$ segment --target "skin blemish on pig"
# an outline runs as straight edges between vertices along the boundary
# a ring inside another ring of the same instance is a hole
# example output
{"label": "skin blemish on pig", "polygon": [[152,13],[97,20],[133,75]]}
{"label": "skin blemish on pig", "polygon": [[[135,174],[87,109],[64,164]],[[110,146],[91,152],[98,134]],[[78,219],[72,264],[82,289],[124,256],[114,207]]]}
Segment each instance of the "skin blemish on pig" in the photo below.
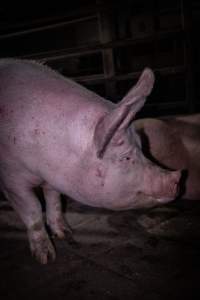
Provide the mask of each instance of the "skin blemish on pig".
{"label": "skin blemish on pig", "polygon": [[104,184],[104,179],[103,181],[104,177],[101,170],[99,169],[101,168],[97,168],[96,171],[95,175],[100,178],[102,179],[100,184],[103,188]]}
{"label": "skin blemish on pig", "polygon": [[34,130],[34,134],[37,135],[40,133],[39,129],[37,128],[35,129]]}
{"label": "skin blemish on pig", "polygon": [[43,227],[43,226],[42,222],[38,222],[34,223],[31,227],[31,230],[36,231],[41,231]]}
{"label": "skin blemish on pig", "polygon": [[96,176],[102,178],[103,177],[102,174],[101,170],[98,168],[96,170]]}
{"label": "skin blemish on pig", "polygon": [[16,137],[14,135],[13,142],[15,145],[16,143]]}

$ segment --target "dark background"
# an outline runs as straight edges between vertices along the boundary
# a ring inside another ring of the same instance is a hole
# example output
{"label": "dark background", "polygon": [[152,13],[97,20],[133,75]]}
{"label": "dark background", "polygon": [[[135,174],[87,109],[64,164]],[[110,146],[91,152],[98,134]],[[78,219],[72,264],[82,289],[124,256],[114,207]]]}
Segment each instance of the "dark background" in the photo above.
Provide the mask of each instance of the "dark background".
{"label": "dark background", "polygon": [[[200,74],[199,70],[200,58],[199,26],[200,20],[200,1],[196,0],[186,1],[182,0],[139,0],[135,1],[83,0],[65,1],[65,6],[59,1],[54,1],[54,5],[40,3],[13,1],[8,0],[0,3],[0,57],[11,57],[37,59],[55,68],[65,75],[73,78],[82,84],[115,102],[119,101],[136,81],[143,68],[147,66],[152,67],[156,74],[156,84],[153,92],[138,117],[194,113],[200,111]],[[200,202],[182,201],[144,211],[113,212],[84,206],[74,201],[69,201],[65,217],[73,230],[73,240],[68,237],[64,241],[54,240],[57,251],[57,259],[46,266],[41,266],[31,257],[25,228],[9,204],[0,196],[0,300],[34,299],[117,300],[185,300],[200,300]]]}
{"label": "dark background", "polygon": [[199,111],[200,84],[199,63],[200,59],[199,42],[200,4],[198,0],[187,1],[183,0],[170,0],[166,1],[150,0],[131,0],[116,1],[96,0],[75,0],[71,1],[65,1],[65,5],[60,2],[53,4],[42,5],[30,2],[14,4],[10,1],[0,5],[0,57],[9,57],[28,58],[40,60],[57,69],[65,75],[71,77],[101,95],[115,102],[120,100],[135,82],[143,68],[147,66],[152,67],[156,74],[156,84],[152,94],[139,116],[151,116],[171,114],[193,113]]}

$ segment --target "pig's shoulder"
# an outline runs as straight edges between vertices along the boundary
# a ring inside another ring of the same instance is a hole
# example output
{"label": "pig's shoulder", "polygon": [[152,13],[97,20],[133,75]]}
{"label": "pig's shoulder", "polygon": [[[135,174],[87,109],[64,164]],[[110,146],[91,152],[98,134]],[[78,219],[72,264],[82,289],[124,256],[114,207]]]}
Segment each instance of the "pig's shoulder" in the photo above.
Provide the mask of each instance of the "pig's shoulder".
{"label": "pig's shoulder", "polygon": [[191,115],[187,115],[171,117],[162,120],[174,131],[183,138],[189,138],[194,140],[198,140],[199,144],[200,142],[200,114],[195,114]]}
{"label": "pig's shoulder", "polygon": [[169,168],[176,169],[180,167],[183,168],[188,160],[188,154],[182,139],[182,137],[177,130],[176,126],[172,125],[169,120],[155,119],[143,119],[135,122],[135,126],[136,130],[140,136],[142,142],[143,150],[146,156],[150,158],[150,159],[154,158],[154,161],[160,162],[160,164]]}
{"label": "pig's shoulder", "polygon": [[181,122],[183,122],[187,124],[191,124],[193,125],[200,126],[200,113],[196,114],[192,114],[188,115],[177,116],[173,118],[170,118],[173,120],[174,118],[174,121]]}
{"label": "pig's shoulder", "polygon": [[147,140],[150,147],[151,148],[158,148],[160,152],[160,147],[162,144],[163,150],[168,148],[168,152],[174,152],[172,151],[172,147],[173,149],[179,146],[183,147],[182,141],[182,137],[181,136],[177,130],[176,126],[172,126],[172,124],[167,120],[146,118],[146,119],[139,120],[135,122],[135,127],[142,140],[143,141]]}
{"label": "pig's shoulder", "polygon": [[27,72],[31,72],[33,76],[33,74],[40,74],[41,76],[42,73],[46,75],[53,76],[58,76],[62,77],[57,71],[52,69],[43,63],[39,61],[32,60],[26,59],[4,58],[1,58],[3,59],[0,59],[0,68],[1,72],[6,72],[6,70],[10,72],[12,72],[12,74],[18,73],[19,74],[27,74]]}
{"label": "pig's shoulder", "polygon": [[134,125],[136,129],[139,133],[144,132],[153,135],[157,135],[161,134],[163,137],[163,134],[167,134],[168,136],[170,127],[169,123],[164,120],[160,119],[149,118],[145,118],[143,119],[135,120]]}

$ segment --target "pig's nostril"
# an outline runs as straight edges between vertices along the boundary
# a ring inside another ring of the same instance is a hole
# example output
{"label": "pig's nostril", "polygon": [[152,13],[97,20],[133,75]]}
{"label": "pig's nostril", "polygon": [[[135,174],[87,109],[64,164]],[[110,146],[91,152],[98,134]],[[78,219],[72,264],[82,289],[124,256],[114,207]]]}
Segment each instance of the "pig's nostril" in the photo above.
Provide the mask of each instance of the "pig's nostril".
{"label": "pig's nostril", "polygon": [[175,182],[173,188],[172,192],[174,196],[178,196],[179,192],[180,191],[178,181],[176,184]]}
{"label": "pig's nostril", "polygon": [[175,183],[178,184],[181,178],[182,173],[180,172],[182,171],[174,171],[173,174],[173,178]]}
{"label": "pig's nostril", "polygon": [[180,188],[179,190],[179,185],[181,177],[181,171],[174,171],[172,175],[171,192],[172,190],[173,195],[177,196],[179,194]]}

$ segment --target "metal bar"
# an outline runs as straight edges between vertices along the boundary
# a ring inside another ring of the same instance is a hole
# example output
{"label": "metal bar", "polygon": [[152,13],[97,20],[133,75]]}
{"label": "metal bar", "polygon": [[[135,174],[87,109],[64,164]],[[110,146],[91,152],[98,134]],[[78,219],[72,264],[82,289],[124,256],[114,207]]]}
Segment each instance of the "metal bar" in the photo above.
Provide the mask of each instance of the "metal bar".
{"label": "metal bar", "polygon": [[[153,69],[154,72],[157,72],[161,74],[161,75],[165,75],[176,74],[185,72],[185,66],[180,66],[176,67],[172,67],[158,68]],[[141,71],[136,71],[138,72],[132,72],[124,74],[118,75],[115,77],[117,81],[118,80],[126,80],[132,78],[137,78],[141,75]]]}
{"label": "metal bar", "polygon": [[192,17],[191,4],[187,2],[189,1],[183,0],[181,0],[182,16],[182,25],[185,31],[184,50],[184,57],[185,65],[187,66],[186,79],[186,99],[188,104],[188,108],[190,113],[194,113],[195,111],[195,101],[194,80],[194,66],[193,55],[192,32]]}
{"label": "metal bar", "polygon": [[[73,11],[71,11],[63,12],[63,15],[55,16],[48,16],[50,17],[44,16],[39,18],[26,21],[23,22],[10,24],[10,23],[1,24],[1,30],[5,30],[12,29],[16,31],[17,28],[19,28],[31,26],[42,26],[40,25],[54,22],[52,23],[59,23],[65,20],[72,21],[68,19],[70,18],[74,18],[73,19],[76,23],[77,17],[77,10]],[[94,17],[97,13],[97,9],[95,5],[92,6],[94,7],[84,7],[84,9],[80,8],[78,12],[80,16],[81,15],[85,15],[83,17],[79,17],[78,20],[81,18],[85,19],[84,18],[90,15],[90,16],[94,15]]]}
{"label": "metal bar", "polygon": [[103,81],[104,79],[105,81],[105,77],[104,74],[93,74],[95,75],[83,76],[76,76],[71,78],[77,81],[86,82],[90,82],[94,83]]}
{"label": "metal bar", "polygon": [[78,19],[72,20],[70,20],[53,24],[49,25],[45,25],[31,29],[28,29],[11,33],[5,34],[0,35],[0,39],[4,39],[11,38],[18,36],[26,35],[32,33],[49,30],[52,29],[62,27],[66,25],[70,25],[76,23],[86,21],[97,18],[94,14],[93,16],[83,17]]}
{"label": "metal bar", "polygon": [[[113,12],[109,11],[101,10],[98,14],[100,37],[102,44],[108,44],[112,45],[113,36],[114,32],[112,18],[113,20]],[[104,71],[104,75],[105,79],[110,79],[114,78],[115,74],[115,67],[113,53],[113,47],[111,46],[112,47],[107,47],[102,49],[102,54]],[[115,81],[111,80],[106,80],[105,84],[106,92],[106,96],[108,97],[115,98],[116,96],[116,90]]]}
{"label": "metal bar", "polygon": [[184,33],[183,30],[178,30],[171,32],[171,31],[163,33],[159,33],[155,35],[149,37],[134,39],[121,40],[103,43],[99,43],[93,44],[89,46],[85,46],[72,48],[66,48],[59,51],[48,51],[27,55],[19,56],[22,58],[29,58],[49,60],[54,60],[67,57],[81,55],[92,53],[96,51],[100,51],[107,48],[112,48],[124,46],[128,46],[135,45],[141,43],[147,43],[154,40],[155,38],[160,39],[164,39],[170,37],[172,38]]}
{"label": "metal bar", "polygon": [[[101,82],[105,80],[106,79],[104,75],[105,74],[92,74],[94,75],[80,76],[75,76],[71,78],[74,79],[74,80],[84,82]],[[154,69],[154,72],[157,72],[161,74],[162,75],[166,75],[184,73],[185,71],[185,67],[183,66],[179,66],[181,67],[172,67],[158,68]],[[138,72],[133,72],[120,75],[115,75],[112,77],[108,79],[113,80],[121,81],[129,79],[133,79],[137,78],[141,75],[141,71],[136,71]]]}

